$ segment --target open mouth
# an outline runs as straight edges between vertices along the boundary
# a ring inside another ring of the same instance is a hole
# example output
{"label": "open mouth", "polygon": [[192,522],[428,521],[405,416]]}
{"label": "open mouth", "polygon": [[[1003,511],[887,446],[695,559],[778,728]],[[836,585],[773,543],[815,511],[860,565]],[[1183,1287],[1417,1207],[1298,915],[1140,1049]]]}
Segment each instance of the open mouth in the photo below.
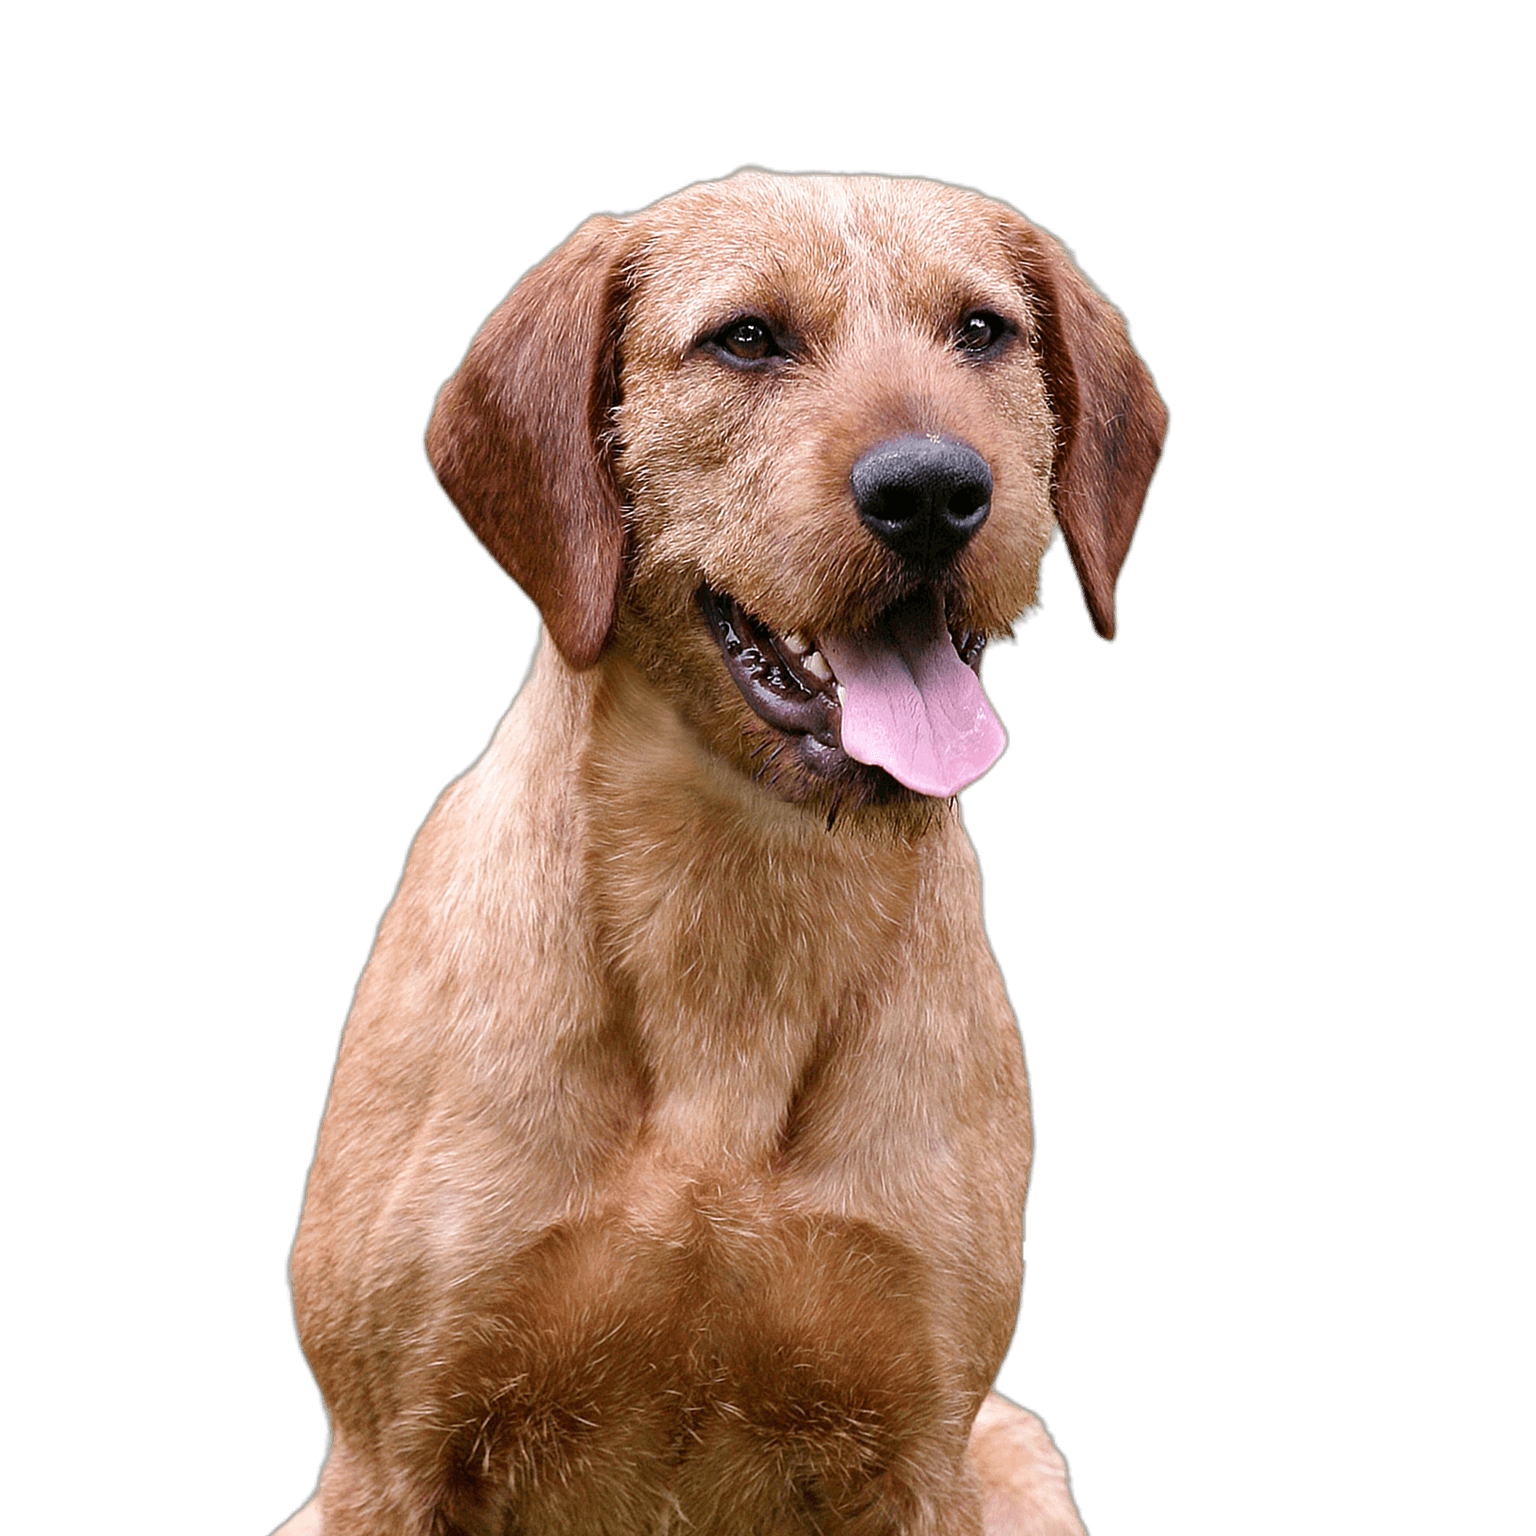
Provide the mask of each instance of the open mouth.
{"label": "open mouth", "polygon": [[979,777],[999,756],[1007,739],[979,684],[978,670],[986,636],[967,630],[951,630],[941,593],[927,588],[893,606],[867,630],[853,635],[778,633],[749,613],[734,598],[704,586],[698,598],[734,682],[753,711],[774,730],[801,739],[803,758],[819,772],[828,773],[849,759],[885,770],[901,784],[926,796],[948,797]]}

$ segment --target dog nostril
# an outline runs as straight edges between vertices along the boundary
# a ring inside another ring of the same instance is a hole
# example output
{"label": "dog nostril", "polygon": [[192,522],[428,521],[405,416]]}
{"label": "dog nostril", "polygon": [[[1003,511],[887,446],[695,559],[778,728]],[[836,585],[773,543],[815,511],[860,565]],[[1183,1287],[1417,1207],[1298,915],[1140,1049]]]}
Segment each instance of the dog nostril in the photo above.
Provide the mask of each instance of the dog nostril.
{"label": "dog nostril", "polygon": [[991,507],[992,477],[986,461],[971,446],[954,439],[911,434],[873,446],[857,461],[850,474],[850,484],[859,517],[876,537],[912,563],[931,565],[951,558],[984,523]]}

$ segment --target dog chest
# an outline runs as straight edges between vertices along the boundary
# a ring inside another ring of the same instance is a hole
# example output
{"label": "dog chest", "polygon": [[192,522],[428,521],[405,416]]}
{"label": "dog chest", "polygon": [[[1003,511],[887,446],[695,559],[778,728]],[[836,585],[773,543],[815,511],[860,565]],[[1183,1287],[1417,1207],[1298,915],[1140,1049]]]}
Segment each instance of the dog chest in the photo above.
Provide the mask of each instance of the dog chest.
{"label": "dog chest", "polygon": [[935,1337],[933,1274],[908,1243],[864,1220],[765,1209],[772,1196],[696,1188],[642,1214],[632,1211],[551,1228],[512,1262],[459,1298],[467,1315],[435,1341],[427,1417],[440,1432],[439,1474],[468,1506],[503,1509],[519,1530],[603,1510],[646,1529],[659,1505],[672,1505],[703,1530],[712,1529],[712,1511],[724,1496],[739,1521],[744,1478],[765,1515],[791,1507],[849,1507],[882,1479],[907,1474],[912,1447],[942,1442],[945,1416],[966,1414],[948,1340]]}

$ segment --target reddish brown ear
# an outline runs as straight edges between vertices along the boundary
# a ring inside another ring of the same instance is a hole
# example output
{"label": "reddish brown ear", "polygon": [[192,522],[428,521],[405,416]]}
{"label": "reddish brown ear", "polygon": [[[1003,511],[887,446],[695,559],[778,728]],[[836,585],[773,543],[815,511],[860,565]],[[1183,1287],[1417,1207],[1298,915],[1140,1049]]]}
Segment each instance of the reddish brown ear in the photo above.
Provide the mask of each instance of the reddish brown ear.
{"label": "reddish brown ear", "polygon": [[622,293],[622,222],[595,217],[524,277],[482,327],[461,366],[442,388],[426,436],[428,455],[442,485],[480,539],[536,603],[559,651],[576,668],[595,662],[613,625],[620,588],[624,540],[622,508],[603,443],[616,397],[615,351]]}
{"label": "reddish brown ear", "polygon": [[1160,453],[1168,414],[1147,369],[1130,344],[1122,315],[1087,282],[1053,237],[1024,224],[1022,266],[1035,301],[1039,338],[1060,433],[1054,472],[1054,508],[1097,631],[1107,640],[1115,635],[1115,587]]}

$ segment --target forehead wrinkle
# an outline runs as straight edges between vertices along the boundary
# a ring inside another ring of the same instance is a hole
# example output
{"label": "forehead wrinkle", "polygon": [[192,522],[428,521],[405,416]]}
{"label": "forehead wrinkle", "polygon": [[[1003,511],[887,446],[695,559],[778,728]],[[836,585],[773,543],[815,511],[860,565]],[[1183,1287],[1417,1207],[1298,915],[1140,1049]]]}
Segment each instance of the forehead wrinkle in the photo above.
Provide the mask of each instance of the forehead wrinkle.
{"label": "forehead wrinkle", "polygon": [[799,231],[793,252],[757,249],[712,256],[704,264],[689,250],[669,251],[658,260],[645,261],[637,271],[638,313],[644,312],[657,329],[668,350],[681,355],[703,334],[738,315],[753,314],[814,333],[832,329],[847,301],[851,268],[846,249],[836,241],[807,242]]}
{"label": "forehead wrinkle", "polygon": [[1027,295],[1021,285],[994,267],[967,260],[939,261],[912,257],[883,276],[878,271],[865,270],[856,301],[849,310],[861,318],[861,330],[870,326],[914,331],[934,339],[944,338],[968,314],[979,309],[994,312],[1028,330],[1033,321]]}
{"label": "forehead wrinkle", "polygon": [[895,322],[928,326],[957,322],[968,309],[988,308],[1016,320],[1028,320],[1028,302],[998,239],[979,229],[966,194],[949,191],[936,200],[927,184],[915,189],[908,183],[866,184],[855,180],[838,190],[838,231],[857,273],[856,296],[860,307]]}
{"label": "forehead wrinkle", "polygon": [[988,308],[1027,326],[1030,320],[1028,300],[989,224],[979,226],[969,195],[930,185],[860,178],[787,181],[747,174],[684,198],[675,209],[661,205],[631,268],[639,304],[664,349],[678,359],[707,331],[747,312],[799,331],[808,343],[829,340],[850,322],[860,331],[868,323],[941,332],[973,308]]}

